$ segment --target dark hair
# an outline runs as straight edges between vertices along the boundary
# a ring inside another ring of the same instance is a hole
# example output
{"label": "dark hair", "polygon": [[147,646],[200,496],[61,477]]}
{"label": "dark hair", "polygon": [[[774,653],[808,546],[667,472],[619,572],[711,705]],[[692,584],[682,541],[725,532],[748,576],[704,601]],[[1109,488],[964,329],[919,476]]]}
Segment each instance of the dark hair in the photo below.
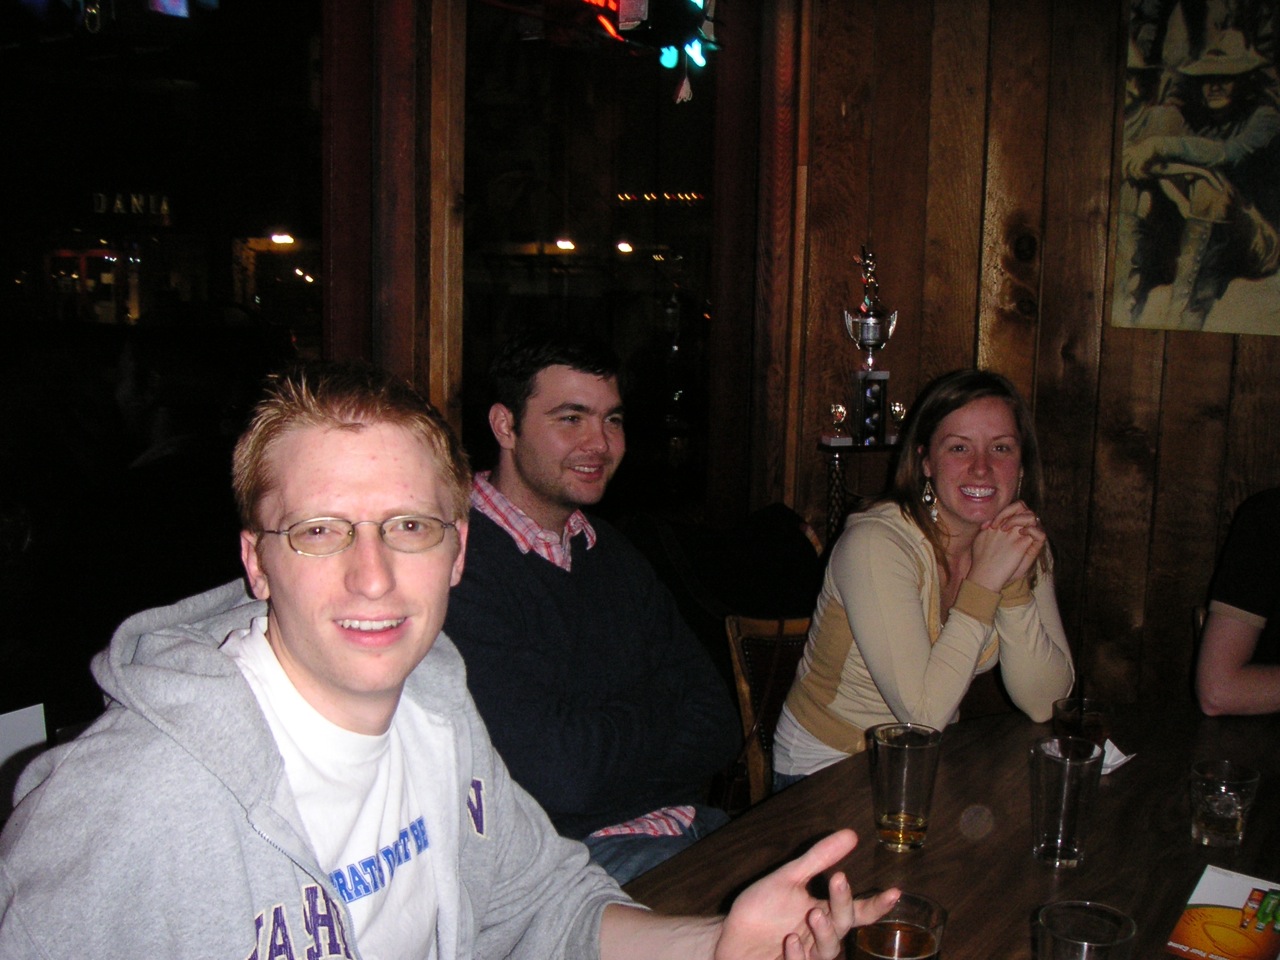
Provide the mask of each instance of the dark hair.
{"label": "dark hair", "polygon": [[233,456],[233,486],[243,528],[258,530],[257,508],[279,480],[272,472],[269,456],[276,444],[293,429],[316,427],[353,431],[381,423],[402,427],[420,439],[433,457],[451,500],[442,506],[452,511],[447,521],[467,516],[471,479],[467,458],[450,427],[434,407],[405,382],[365,362],[311,362],[298,364],[283,374],[269,378],[264,397],[257,405],[250,425],[238,441]]}
{"label": "dark hair", "polygon": [[610,346],[594,336],[558,330],[530,329],[514,336],[503,344],[490,366],[491,400],[505,406],[513,412],[517,428],[524,414],[527,403],[533,392],[534,380],[539,372],[550,366],[563,365],[576,371],[608,379],[619,377],[620,361]]}
{"label": "dark hair", "polygon": [[[1022,477],[1019,498],[1035,513],[1039,514],[1043,501],[1043,473],[1031,412],[1011,382],[1001,375],[988,370],[968,369],[945,374],[926,385],[911,408],[902,431],[899,458],[890,490],[884,499],[897,503],[905,516],[916,524],[929,540],[940,563],[949,572],[945,557],[946,542],[941,530],[932,520],[921,498],[924,484],[923,461],[933,437],[942,421],[953,412],[978,399],[995,397],[1008,404],[1013,414],[1020,444]],[[1040,566],[1047,562],[1042,552]]]}

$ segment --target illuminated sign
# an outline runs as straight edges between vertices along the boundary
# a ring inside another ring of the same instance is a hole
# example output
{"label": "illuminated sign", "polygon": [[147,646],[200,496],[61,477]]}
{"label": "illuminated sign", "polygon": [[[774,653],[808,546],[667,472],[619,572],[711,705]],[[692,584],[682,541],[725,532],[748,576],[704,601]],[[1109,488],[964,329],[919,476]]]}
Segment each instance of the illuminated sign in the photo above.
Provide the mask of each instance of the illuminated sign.
{"label": "illuminated sign", "polygon": [[598,12],[594,20],[606,35],[616,40],[622,40],[619,30],[619,0],[580,0],[580,5]]}
{"label": "illuminated sign", "polygon": [[118,216],[145,217],[166,226],[171,224],[171,212],[169,199],[166,194],[151,193],[93,192],[92,197],[92,209],[95,214]]}

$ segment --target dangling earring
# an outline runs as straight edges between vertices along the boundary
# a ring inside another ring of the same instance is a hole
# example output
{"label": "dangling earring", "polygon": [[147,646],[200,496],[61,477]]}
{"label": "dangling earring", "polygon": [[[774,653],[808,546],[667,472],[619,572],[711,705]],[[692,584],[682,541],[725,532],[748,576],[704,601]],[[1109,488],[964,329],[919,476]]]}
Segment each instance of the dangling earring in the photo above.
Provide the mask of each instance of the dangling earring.
{"label": "dangling earring", "polygon": [[1021,496],[1021,489],[1023,478],[1023,473],[1020,471],[1018,479],[1017,484],[1015,495],[1015,500],[1020,500]]}
{"label": "dangling earring", "polygon": [[921,496],[921,500],[928,509],[931,520],[936,524],[938,520],[938,508],[936,495],[930,478],[926,478]]}

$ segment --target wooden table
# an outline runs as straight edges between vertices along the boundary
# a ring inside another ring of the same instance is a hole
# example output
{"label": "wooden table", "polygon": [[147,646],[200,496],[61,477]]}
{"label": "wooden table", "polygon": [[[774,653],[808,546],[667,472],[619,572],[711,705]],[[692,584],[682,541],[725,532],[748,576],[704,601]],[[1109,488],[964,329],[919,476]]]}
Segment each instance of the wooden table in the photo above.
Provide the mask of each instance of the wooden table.
{"label": "wooden table", "polygon": [[[866,756],[854,756],[774,796],[669,861],[632,881],[626,889],[637,901],[668,913],[712,913],[726,910],[736,892],[833,829],[851,825],[861,838],[858,848],[842,864],[855,890],[895,886],[936,897],[951,912],[942,952],[946,960],[1018,960],[1032,956],[1030,919],[1038,905],[1058,899],[1098,899],[1127,912],[1138,924],[1134,959],[1158,956],[1204,866],[1210,863],[1280,883],[1280,717],[1205,718],[1190,702],[1169,703],[1119,707],[1111,739],[1134,759],[1103,778],[1084,863],[1074,869],[1041,865],[1030,853],[1028,747],[1049,728],[1013,713],[960,722],[945,732],[927,843],[924,848],[899,855],[880,848],[874,837]],[[1191,763],[1206,758],[1229,758],[1249,763],[1263,774],[1243,847],[1229,851],[1211,850],[1192,844],[1186,784]]]}

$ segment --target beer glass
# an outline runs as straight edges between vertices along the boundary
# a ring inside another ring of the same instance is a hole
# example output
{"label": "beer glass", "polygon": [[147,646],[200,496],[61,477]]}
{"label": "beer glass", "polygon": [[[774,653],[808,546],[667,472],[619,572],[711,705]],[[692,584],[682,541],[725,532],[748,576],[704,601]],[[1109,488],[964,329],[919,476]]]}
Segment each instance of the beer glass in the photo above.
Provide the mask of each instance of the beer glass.
{"label": "beer glass", "polygon": [[854,934],[854,960],[935,960],[941,945],[947,913],[937,902],[925,896],[904,892],[891,910],[874,923],[858,928]]}
{"label": "beer glass", "polygon": [[922,846],[925,840],[942,734],[934,728],[914,723],[890,723],[872,727],[866,733],[872,786],[873,809],[879,843],[892,851],[901,852]]}

